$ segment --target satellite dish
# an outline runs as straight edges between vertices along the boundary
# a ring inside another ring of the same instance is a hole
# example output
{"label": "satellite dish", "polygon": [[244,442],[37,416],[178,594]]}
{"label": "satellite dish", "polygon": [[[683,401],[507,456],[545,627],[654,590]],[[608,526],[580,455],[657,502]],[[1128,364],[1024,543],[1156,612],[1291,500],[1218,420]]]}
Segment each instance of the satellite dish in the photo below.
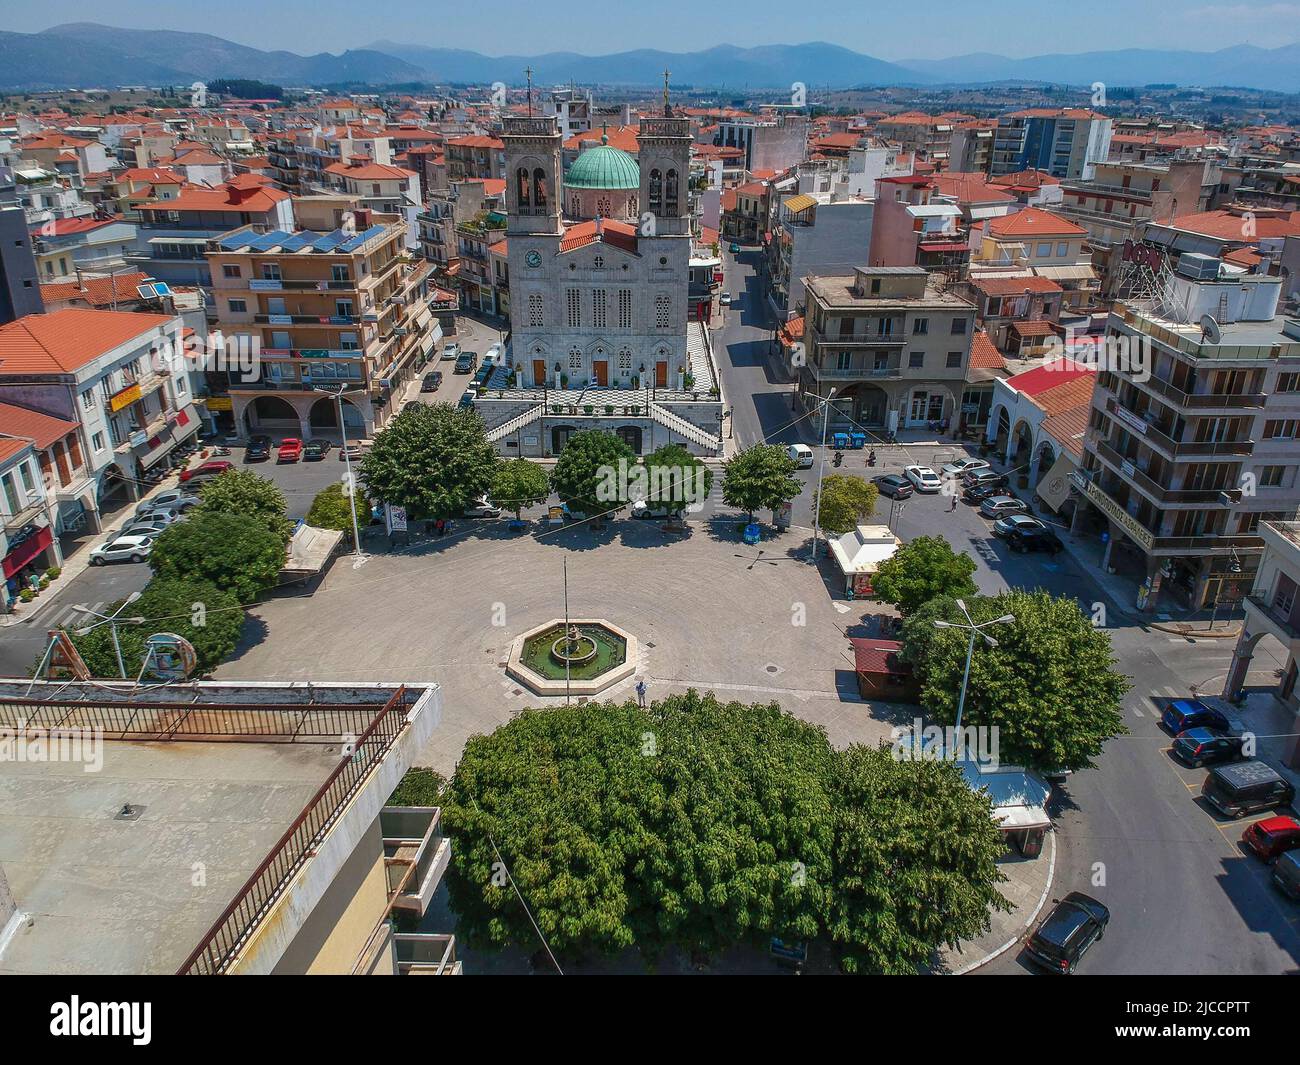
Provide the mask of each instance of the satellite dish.
{"label": "satellite dish", "polygon": [[1200,320],[1200,326],[1203,332],[1203,338],[1214,344],[1220,343],[1222,335],[1221,330],[1219,325],[1213,316],[1209,314],[1204,314]]}

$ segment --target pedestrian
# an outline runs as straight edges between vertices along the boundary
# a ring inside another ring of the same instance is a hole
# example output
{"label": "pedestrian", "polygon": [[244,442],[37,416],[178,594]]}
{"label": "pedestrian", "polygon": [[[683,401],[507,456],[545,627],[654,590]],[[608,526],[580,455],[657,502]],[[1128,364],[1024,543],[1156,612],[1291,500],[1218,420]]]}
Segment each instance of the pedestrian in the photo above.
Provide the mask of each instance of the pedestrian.
{"label": "pedestrian", "polygon": [[639,680],[635,688],[638,699],[638,703],[641,708],[646,707],[646,695],[647,689],[644,680]]}
{"label": "pedestrian", "polygon": [[948,510],[949,514],[957,509],[958,499],[955,491],[950,497],[950,504]]}

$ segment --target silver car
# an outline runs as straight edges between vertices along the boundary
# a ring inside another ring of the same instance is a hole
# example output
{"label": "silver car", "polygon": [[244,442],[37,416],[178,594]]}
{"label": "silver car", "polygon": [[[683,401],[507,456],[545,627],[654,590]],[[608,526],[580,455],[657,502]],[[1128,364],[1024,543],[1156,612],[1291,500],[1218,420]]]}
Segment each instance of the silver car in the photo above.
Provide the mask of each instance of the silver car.
{"label": "silver car", "polygon": [[103,565],[109,562],[126,561],[139,563],[147,560],[151,552],[153,542],[150,537],[122,535],[90,551],[89,562],[93,565]]}
{"label": "silver car", "polygon": [[1028,510],[1027,504],[1017,498],[1003,495],[991,497],[983,501],[980,506],[981,513],[986,517],[995,518],[1014,513],[1021,513]]}

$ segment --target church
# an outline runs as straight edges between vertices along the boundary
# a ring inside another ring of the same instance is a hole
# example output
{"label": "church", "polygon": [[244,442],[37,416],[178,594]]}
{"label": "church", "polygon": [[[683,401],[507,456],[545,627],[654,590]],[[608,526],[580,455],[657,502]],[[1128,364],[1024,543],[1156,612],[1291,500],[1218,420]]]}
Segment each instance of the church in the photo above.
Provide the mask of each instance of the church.
{"label": "church", "polygon": [[565,175],[561,160],[562,136],[555,116],[511,116],[504,119],[508,224],[506,231],[511,310],[508,387],[497,379],[474,401],[500,451],[513,455],[556,455],[571,433],[596,426],[616,432],[641,454],[673,441],[701,454],[717,454],[721,447],[721,412],[715,367],[705,325],[688,321],[688,281],[692,239],[688,184],[692,141],[688,118],[675,116],[665,100],[664,113],[640,120],[637,159],[605,141],[578,154]]}

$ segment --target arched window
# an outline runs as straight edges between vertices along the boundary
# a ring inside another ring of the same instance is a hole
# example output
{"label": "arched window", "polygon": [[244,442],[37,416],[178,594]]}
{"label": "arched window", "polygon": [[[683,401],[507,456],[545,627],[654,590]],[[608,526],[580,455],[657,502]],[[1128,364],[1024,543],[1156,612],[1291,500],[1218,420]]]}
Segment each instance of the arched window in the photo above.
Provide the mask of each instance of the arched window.
{"label": "arched window", "polygon": [[638,212],[638,196],[635,194],[631,194],[628,201],[629,207],[629,214],[635,216]]}
{"label": "arched window", "polygon": [[530,206],[529,183],[529,173],[527,167],[520,167],[517,171],[517,202],[519,207],[524,208]]}
{"label": "arched window", "polygon": [[603,196],[598,199],[597,208],[597,213],[603,218],[609,218],[611,215],[611,201],[607,196]]}
{"label": "arched window", "polygon": [[547,203],[546,175],[542,167],[534,168],[533,175],[533,202],[535,207],[544,207]]}
{"label": "arched window", "polygon": [[648,195],[649,201],[649,211],[653,214],[662,213],[662,197],[663,193],[661,172],[657,169],[652,169],[650,174]]}
{"label": "arched window", "polygon": [[569,356],[569,370],[582,370],[584,363],[584,359],[582,350],[575,346],[570,349]]}
{"label": "arched window", "polygon": [[571,197],[570,215],[575,219],[580,216],[581,207],[580,196],[575,192]]}
{"label": "arched window", "polygon": [[666,180],[666,213],[671,216],[679,214],[679,201],[678,172],[674,169],[668,169]]}

